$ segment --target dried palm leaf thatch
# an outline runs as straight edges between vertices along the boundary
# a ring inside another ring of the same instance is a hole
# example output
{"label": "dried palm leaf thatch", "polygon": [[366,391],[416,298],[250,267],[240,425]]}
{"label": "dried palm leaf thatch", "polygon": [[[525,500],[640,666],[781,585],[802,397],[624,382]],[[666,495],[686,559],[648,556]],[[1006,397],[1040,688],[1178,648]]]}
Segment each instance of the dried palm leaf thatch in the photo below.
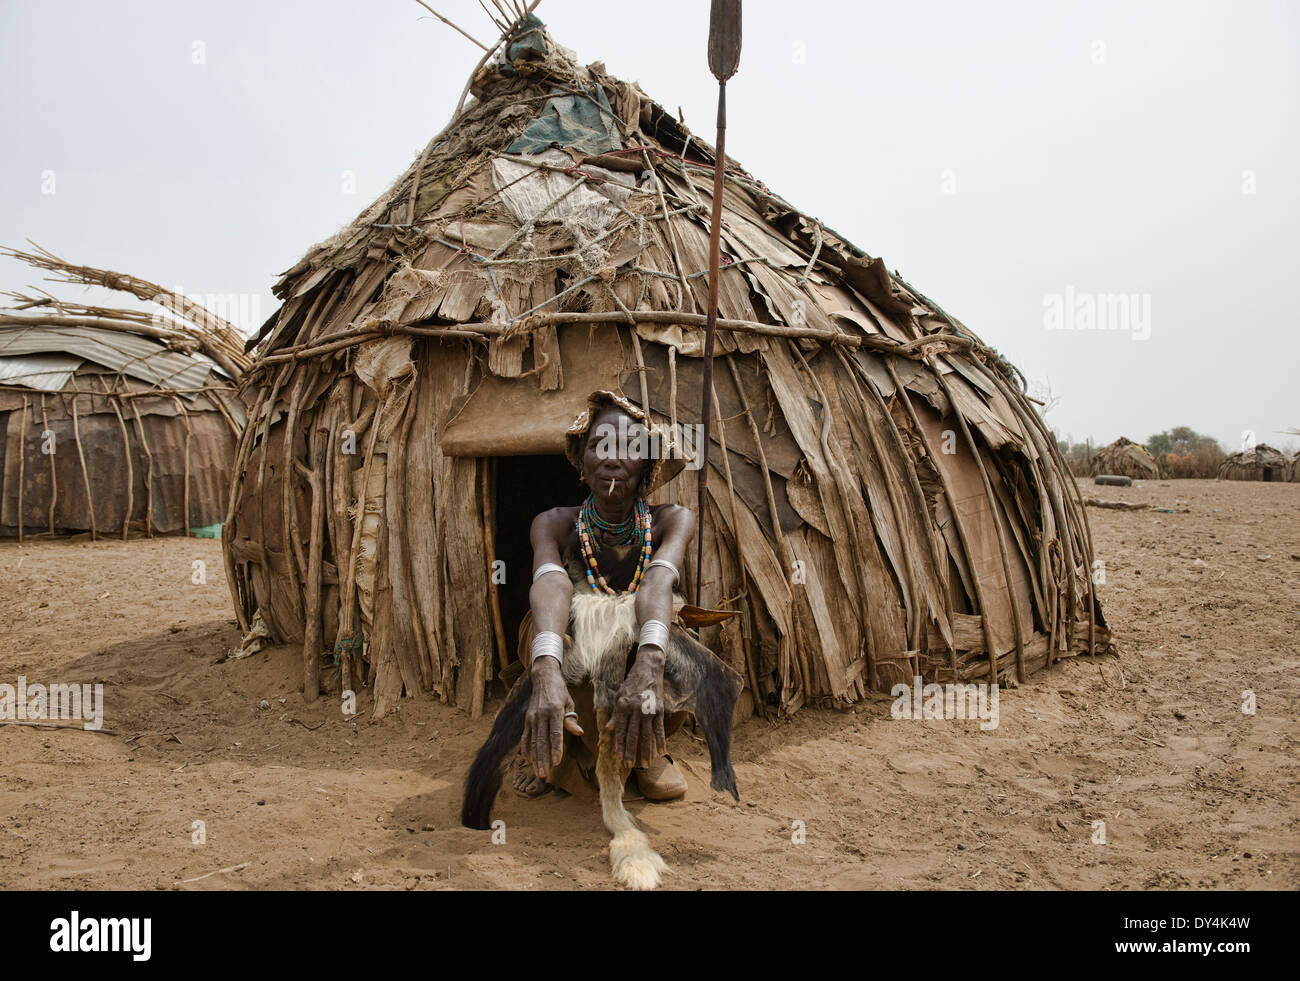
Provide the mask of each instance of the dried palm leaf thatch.
{"label": "dried palm leaf thatch", "polygon": [[1098,451],[1093,457],[1090,467],[1090,475],[1106,474],[1130,477],[1136,479],[1158,479],[1160,475],[1159,464],[1145,447],[1123,437],[1119,439]]}
{"label": "dried palm leaf thatch", "polygon": [[0,318],[0,536],[78,534],[185,533],[219,523],[225,515],[228,483],[245,412],[235,387],[248,360],[232,327],[216,323],[200,306],[138,278],[68,263],[39,248],[33,253],[5,250],[8,255],[59,274],[60,281],[106,286],[152,300],[165,295],[171,315],[65,301],[44,291],[7,293],[13,304]]}
{"label": "dried palm leaf thatch", "polygon": [[[334,650],[345,689],[367,681],[381,716],[402,696],[427,691],[478,715],[489,680],[514,668],[513,629],[526,606],[531,567],[527,523],[544,509],[581,500],[563,456],[565,431],[596,388],[617,391],[676,432],[698,424],[713,151],[637,87],[577,61],[529,14],[471,80],[472,100],[374,205],[286,272],[275,289],[284,304],[263,330],[245,381],[253,409],[239,451],[225,536],[235,602],[245,623],[259,611],[280,642],[302,643],[306,695],[317,697],[321,653]],[[687,562],[685,589],[701,581],[704,605],[744,614],[701,631],[702,640],[746,677],[749,708],[790,714],[805,704],[846,704],[902,681],[1022,678],[1066,655],[1107,649],[1110,637],[1093,590],[1091,537],[1078,491],[1015,368],[898,275],[780,197],[727,158],[714,398],[705,567]],[[696,478],[689,470],[651,495],[651,503],[693,504]]]}
{"label": "dried palm leaf thatch", "polygon": [[[172,315],[161,321],[167,333],[188,338],[209,358],[221,367],[230,379],[238,380],[251,361],[244,351],[244,339],[234,326],[191,298],[148,281],[123,273],[70,263],[31,242],[33,252],[1,248],[0,254],[24,261],[35,267],[55,273],[50,281],[102,287],[131,294],[142,300],[159,304]],[[150,324],[159,324],[159,318],[134,312],[128,318],[143,323],[148,316]],[[24,308],[39,306],[43,302],[20,296]],[[47,297],[51,303],[58,305],[58,301]],[[163,339],[161,334],[149,334]],[[146,333],[137,327],[135,332]]]}
{"label": "dried palm leaf thatch", "polygon": [[1218,479],[1268,481],[1288,481],[1291,477],[1291,462],[1278,450],[1266,444],[1260,443],[1252,449],[1242,450],[1229,455],[1220,466],[1217,475]]}

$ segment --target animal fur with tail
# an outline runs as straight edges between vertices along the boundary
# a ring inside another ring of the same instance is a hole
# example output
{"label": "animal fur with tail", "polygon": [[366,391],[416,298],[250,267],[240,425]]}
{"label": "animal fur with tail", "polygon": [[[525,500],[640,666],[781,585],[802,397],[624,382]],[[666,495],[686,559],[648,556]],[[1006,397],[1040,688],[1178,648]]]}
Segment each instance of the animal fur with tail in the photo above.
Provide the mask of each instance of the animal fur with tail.
{"label": "animal fur with tail", "polygon": [[[639,633],[634,593],[613,597],[576,592],[571,603],[569,630],[561,669],[568,686],[592,684],[599,740],[596,766],[603,821],[611,835],[610,856],[614,879],[632,889],[655,889],[667,867],[623,806],[624,785],[629,771],[615,755],[612,732],[606,730],[615,697],[634,656]],[[711,788],[738,796],[730,754],[731,719],[742,684],[740,676],[676,624],[671,628],[664,666],[663,700],[665,712],[687,711],[693,715],[706,740],[711,760]],[[511,691],[494,722],[491,733],[473,761],[467,777],[461,817],[466,828],[489,829],[491,809],[502,780],[502,765],[519,747],[533,684],[526,671]]]}

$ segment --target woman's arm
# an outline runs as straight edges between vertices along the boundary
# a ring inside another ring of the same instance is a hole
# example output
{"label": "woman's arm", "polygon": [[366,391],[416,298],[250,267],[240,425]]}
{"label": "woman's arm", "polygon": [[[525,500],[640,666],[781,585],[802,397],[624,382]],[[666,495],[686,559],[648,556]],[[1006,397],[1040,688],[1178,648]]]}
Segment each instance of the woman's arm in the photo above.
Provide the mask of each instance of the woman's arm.
{"label": "woman's arm", "polygon": [[[565,719],[565,713],[573,711],[573,702],[563,678],[559,661],[546,655],[531,662],[530,673],[533,687],[520,746],[520,750],[533,767],[535,774],[544,779],[561,761],[563,754],[563,732],[565,728],[577,735],[583,734],[575,719]],[[530,606],[536,633],[550,631],[563,636],[567,628],[573,585],[567,576],[553,571],[535,580],[530,589]],[[560,564],[560,541],[568,526],[567,515],[559,508],[538,515],[532,523],[530,534],[533,551],[533,571],[546,563]]]}
{"label": "woman's arm", "polygon": [[[665,651],[656,646],[640,646],[634,662],[616,696],[611,724],[614,730],[614,747],[626,766],[646,767],[653,757],[665,753],[666,747],[662,686]],[[689,509],[675,505],[661,509],[656,520],[658,544],[650,558],[671,562],[678,570],[682,569],[687,547],[696,531],[696,517]],[[635,601],[638,622],[643,625],[649,620],[657,620],[666,625],[672,623],[674,574],[660,565],[644,571]]]}

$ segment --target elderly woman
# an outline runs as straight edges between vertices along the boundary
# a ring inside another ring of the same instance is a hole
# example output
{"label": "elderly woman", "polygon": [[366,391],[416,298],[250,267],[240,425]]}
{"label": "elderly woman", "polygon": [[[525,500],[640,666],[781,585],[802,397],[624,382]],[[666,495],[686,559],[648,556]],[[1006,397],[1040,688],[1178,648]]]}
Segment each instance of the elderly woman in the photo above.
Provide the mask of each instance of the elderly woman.
{"label": "elderly woman", "polygon": [[673,800],[685,795],[686,782],[674,763],[665,756],[666,736],[680,724],[683,714],[665,720],[663,682],[667,627],[674,619],[674,593],[686,549],[697,527],[693,512],[678,505],[647,506],[643,497],[666,479],[666,464],[648,433],[643,412],[610,391],[590,395],[587,409],[568,432],[567,453],[591,492],[580,506],[555,508],[537,516],[531,527],[534,577],[530,593],[532,639],[529,651],[524,651],[529,624],[521,632],[521,654],[528,660],[532,683],[514,786],[529,797],[548,791],[552,781],[569,790],[587,767],[565,756],[565,731],[580,739],[569,755],[592,760],[596,747],[595,718],[588,693],[578,706],[563,677],[559,661],[575,589],[611,595],[635,592],[635,613],[642,632],[634,657],[615,699],[611,720],[615,752],[632,771],[639,792],[649,800]]}

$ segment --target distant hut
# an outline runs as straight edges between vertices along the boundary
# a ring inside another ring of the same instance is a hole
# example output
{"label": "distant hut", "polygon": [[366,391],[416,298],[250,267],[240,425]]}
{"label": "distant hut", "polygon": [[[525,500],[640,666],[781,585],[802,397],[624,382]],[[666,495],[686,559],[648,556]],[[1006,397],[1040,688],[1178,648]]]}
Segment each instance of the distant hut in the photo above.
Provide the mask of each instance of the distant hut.
{"label": "distant hut", "polygon": [[[1293,482],[1300,482],[1300,449],[1291,454],[1289,461],[1289,480]],[[1283,434],[1293,436],[1300,436],[1300,429],[1293,428],[1281,431]]]}
{"label": "distant hut", "polygon": [[1158,479],[1160,475],[1159,464],[1145,447],[1123,437],[1119,439],[1098,451],[1094,456],[1090,468],[1090,475],[1106,474],[1130,477],[1134,479]]}
{"label": "distant hut", "polygon": [[1286,481],[1292,477],[1292,463],[1278,450],[1266,444],[1260,443],[1253,449],[1234,452],[1220,465],[1217,475],[1218,479],[1264,481]]}
{"label": "distant hut", "polygon": [[[250,417],[238,454],[225,541],[241,623],[302,647],[306,698],[318,697],[323,655],[332,652],[345,688],[369,682],[376,717],[422,690],[479,714],[489,680],[515,669],[514,629],[529,603],[529,521],[545,508],[582,501],[563,436],[595,388],[617,391],[672,428],[699,422],[713,150],[637,87],[573,59],[530,14],[472,77],[470,101],[377,202],[288,271],[274,289],[284,305],[265,327],[249,371]],[[1011,365],[899,276],[727,160],[712,435],[703,569],[691,548],[683,571],[687,596],[702,581],[702,604],[743,613],[700,638],[744,675],[749,708],[787,715],[805,704],[844,705],[910,680],[1022,678],[1066,655],[1105,649],[1110,636],[1095,597],[1088,519],[1056,444]],[[649,499],[695,506],[696,477],[688,470]]]}
{"label": "distant hut", "polygon": [[73,267],[47,253],[6,253],[61,274],[65,281],[107,286],[152,299],[162,297],[177,315],[67,303],[48,296],[8,293],[17,302],[0,317],[0,536],[21,538],[36,534],[144,535],[182,533],[220,524],[225,515],[230,473],[244,419],[244,405],[235,395],[235,385],[246,361],[239,336],[228,326],[216,327],[202,308],[149,282],[89,267]]}

